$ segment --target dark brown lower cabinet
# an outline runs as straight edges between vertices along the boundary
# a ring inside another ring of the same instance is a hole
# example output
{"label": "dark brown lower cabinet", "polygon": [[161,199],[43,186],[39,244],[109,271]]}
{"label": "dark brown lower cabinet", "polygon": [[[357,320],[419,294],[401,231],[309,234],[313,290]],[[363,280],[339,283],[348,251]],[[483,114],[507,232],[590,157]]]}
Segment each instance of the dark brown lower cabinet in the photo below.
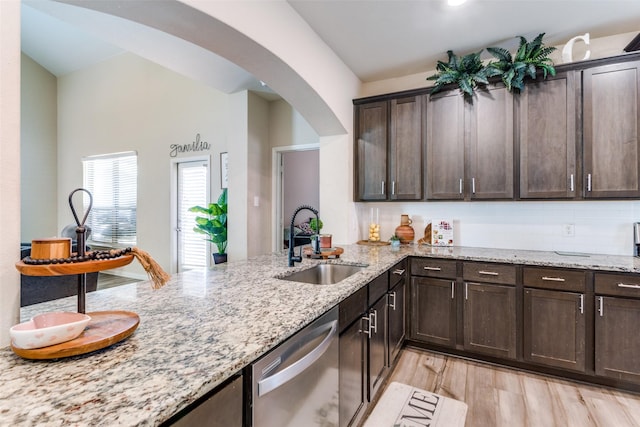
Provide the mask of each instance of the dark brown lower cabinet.
{"label": "dark brown lower cabinet", "polygon": [[524,359],[529,362],[581,372],[585,372],[585,330],[584,295],[576,293],[538,289],[524,288],[524,332],[523,336],[524,352]]}
{"label": "dark brown lower cabinet", "polygon": [[439,279],[427,277],[412,277],[412,298],[411,331],[412,338],[424,342],[450,347],[455,347],[456,341],[456,317],[455,280]]}
{"label": "dark brown lower cabinet", "polygon": [[465,282],[464,307],[463,311],[464,321],[464,349],[468,351],[508,359],[516,359],[516,291],[514,286],[507,286],[484,283]]}
{"label": "dark brown lower cabinet", "polygon": [[596,295],[595,336],[595,375],[636,383],[640,383],[640,340],[638,334],[638,328],[640,324],[640,300]]}
{"label": "dark brown lower cabinet", "polygon": [[367,360],[366,355],[366,337],[363,333],[362,326],[363,321],[360,318],[340,334],[339,383],[340,396],[339,415],[339,427],[346,427],[356,420],[362,415],[366,407],[367,400],[365,387],[366,383]]}
{"label": "dark brown lower cabinet", "polygon": [[405,337],[406,326],[405,317],[406,287],[406,280],[404,279],[390,291],[388,295],[388,338],[389,342],[388,349],[388,364],[391,365],[399,353]]}
{"label": "dark brown lower cabinet", "polygon": [[368,351],[369,361],[368,365],[369,369],[369,401],[373,400],[373,396],[375,395],[382,383],[388,366],[387,359],[387,296],[386,294],[381,298],[370,308],[369,315],[369,330]]}

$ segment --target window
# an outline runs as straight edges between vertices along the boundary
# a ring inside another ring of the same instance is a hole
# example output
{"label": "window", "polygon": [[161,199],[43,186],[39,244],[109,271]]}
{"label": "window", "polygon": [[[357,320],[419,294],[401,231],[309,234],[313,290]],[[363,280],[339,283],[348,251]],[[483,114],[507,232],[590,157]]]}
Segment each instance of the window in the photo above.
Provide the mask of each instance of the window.
{"label": "window", "polygon": [[[91,192],[93,199],[92,209],[86,223],[91,229],[90,241],[96,245],[114,247],[124,247],[136,245],[137,210],[137,152],[124,152],[105,155],[84,157],[83,164],[84,188]],[[88,206],[88,197],[84,197],[84,203],[85,211]]]}

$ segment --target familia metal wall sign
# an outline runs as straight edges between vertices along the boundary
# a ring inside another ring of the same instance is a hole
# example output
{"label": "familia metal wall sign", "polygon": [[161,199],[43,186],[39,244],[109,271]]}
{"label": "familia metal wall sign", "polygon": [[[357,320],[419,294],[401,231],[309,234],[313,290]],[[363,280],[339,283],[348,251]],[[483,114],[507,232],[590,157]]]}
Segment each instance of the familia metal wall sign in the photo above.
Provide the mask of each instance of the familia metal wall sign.
{"label": "familia metal wall sign", "polygon": [[199,132],[194,139],[196,140],[189,144],[170,144],[170,157],[177,157],[178,154],[192,152],[209,151],[211,148],[211,144],[205,141],[202,141]]}

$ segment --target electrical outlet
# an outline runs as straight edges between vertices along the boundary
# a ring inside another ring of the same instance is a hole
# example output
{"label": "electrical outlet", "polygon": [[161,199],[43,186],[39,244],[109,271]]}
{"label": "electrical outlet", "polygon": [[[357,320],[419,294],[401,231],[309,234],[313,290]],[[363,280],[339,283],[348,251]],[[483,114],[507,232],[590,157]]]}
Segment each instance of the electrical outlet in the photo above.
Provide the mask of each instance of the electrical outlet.
{"label": "electrical outlet", "polygon": [[575,236],[575,225],[573,224],[564,224],[562,227],[562,235],[565,237],[571,237]]}

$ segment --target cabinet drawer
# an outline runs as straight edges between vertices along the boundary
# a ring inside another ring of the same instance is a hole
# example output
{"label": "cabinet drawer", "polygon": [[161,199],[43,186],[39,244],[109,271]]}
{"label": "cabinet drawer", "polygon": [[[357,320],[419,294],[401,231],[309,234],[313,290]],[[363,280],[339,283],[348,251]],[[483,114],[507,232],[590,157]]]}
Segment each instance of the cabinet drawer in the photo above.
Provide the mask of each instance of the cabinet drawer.
{"label": "cabinet drawer", "polygon": [[407,263],[406,259],[401,261],[392,267],[389,271],[389,289],[393,289],[401,280],[406,277],[407,273]]}
{"label": "cabinet drawer", "polygon": [[386,294],[389,289],[389,282],[387,273],[385,272],[370,282],[368,286],[369,290],[369,304],[373,304],[381,297]]}
{"label": "cabinet drawer", "polygon": [[561,269],[529,267],[524,267],[523,274],[524,286],[526,287],[577,292],[584,293],[586,281],[584,271],[578,271]]}
{"label": "cabinet drawer", "polygon": [[463,265],[463,279],[466,281],[474,281],[495,283],[502,284],[511,284],[515,285],[516,281],[516,265],[511,265],[488,263],[465,262]]}
{"label": "cabinet drawer", "polygon": [[636,274],[617,274],[595,273],[595,293],[600,294],[618,296],[622,296],[640,298],[640,275]]}
{"label": "cabinet drawer", "polygon": [[356,319],[362,316],[362,315],[368,308],[367,296],[368,292],[367,286],[364,286],[340,303],[339,308],[339,328],[340,333]]}
{"label": "cabinet drawer", "polygon": [[411,258],[411,275],[447,278],[456,278],[456,260],[446,260],[430,258]]}

